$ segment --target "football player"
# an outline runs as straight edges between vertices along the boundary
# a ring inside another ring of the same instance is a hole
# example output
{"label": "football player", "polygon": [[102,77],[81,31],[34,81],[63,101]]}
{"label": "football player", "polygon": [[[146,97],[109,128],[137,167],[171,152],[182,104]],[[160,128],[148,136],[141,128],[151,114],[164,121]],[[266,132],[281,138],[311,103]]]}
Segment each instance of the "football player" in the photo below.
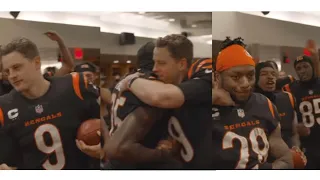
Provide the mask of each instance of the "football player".
{"label": "football player", "polygon": [[[255,92],[260,93],[264,95],[275,104],[281,119],[280,123],[281,127],[281,131],[282,139],[285,141],[289,148],[291,148],[293,153],[297,153],[301,158],[304,162],[304,167],[306,164],[306,158],[299,148],[300,148],[300,143],[299,136],[297,132],[297,117],[295,109],[296,108],[295,99],[291,93],[282,91],[276,91],[276,78],[277,74],[276,70],[272,64],[268,62],[263,62],[256,65],[256,75]],[[297,164],[295,167],[301,168],[298,162],[293,162]],[[271,161],[273,157],[268,160]]]}
{"label": "football player", "polygon": [[[105,169],[157,169],[161,168],[169,169],[173,168],[170,163],[173,158],[166,149],[157,149],[158,143],[166,136],[169,114],[168,110],[152,107],[141,102],[132,92],[128,91],[124,92],[121,95],[117,85],[114,89],[112,96],[111,119],[111,124],[110,137],[106,143],[104,148],[109,161]],[[140,48],[137,55],[139,66],[139,72],[145,74],[145,78],[156,80],[152,73],[153,62],[152,59],[153,55],[154,43],[150,42]],[[161,166],[167,164],[170,166]]]}
{"label": "football player", "polygon": [[[309,53],[306,54],[309,54],[304,56],[309,57],[312,63],[314,71],[314,77],[320,77],[320,62],[318,50],[316,47],[315,42],[311,40],[308,40],[306,43],[306,47],[308,47],[304,49]],[[290,75],[287,76],[282,78],[279,78],[277,81],[277,89],[279,90],[285,86],[286,85],[294,82],[296,80]]]}
{"label": "football player", "polygon": [[[95,83],[98,77],[96,74],[97,70],[96,66],[93,63],[89,62],[84,62],[76,65],[74,69],[75,72],[83,73],[87,78],[90,82]],[[109,89],[100,87],[98,88],[97,88],[100,93],[99,99],[98,100],[100,103],[100,113],[102,117],[106,117],[108,115],[107,104],[108,106],[111,102],[111,93]]]}
{"label": "football player", "polygon": [[149,105],[161,108],[170,108],[174,109],[173,114],[169,121],[169,132],[172,137],[182,145],[180,156],[184,163],[184,168],[189,169],[206,169],[210,168],[212,151],[211,148],[211,122],[210,115],[212,72],[212,59],[209,58],[199,59],[192,63],[193,57],[193,44],[189,39],[182,35],[171,34],[158,39],[154,51],[153,59],[155,63],[153,70],[155,73],[164,83],[157,81],[151,81],[146,79],[140,78],[135,74],[128,76],[122,81],[121,89],[128,89],[137,96],[140,100]]}
{"label": "football player", "polygon": [[277,73],[276,70],[272,64],[268,62],[263,62],[256,65],[256,75],[255,92],[260,93],[264,95],[275,104],[281,118],[281,132],[283,140],[286,142],[289,148],[292,148],[293,146],[300,147],[299,136],[296,131],[296,126],[297,122],[295,108],[295,100],[291,93],[279,91],[275,91],[276,86],[276,77]]}
{"label": "football player", "polygon": [[[216,77],[219,87],[229,92],[231,97],[236,105],[234,106],[223,106],[213,105],[212,112],[213,128],[212,132],[213,148],[213,169],[288,169],[293,167],[292,156],[288,147],[281,137],[281,131],[279,123],[279,116],[276,108],[268,98],[260,94],[252,92],[255,81],[255,63],[253,59],[246,50],[241,38],[238,38],[232,41],[229,38],[224,41],[216,63]],[[276,160],[272,163],[266,162],[269,152]]]}
{"label": "football player", "polygon": [[291,93],[295,97],[297,105],[297,109],[296,110],[299,124],[297,129],[300,136],[301,144],[306,156],[307,156],[308,162],[306,166],[307,169],[320,169],[320,157],[318,151],[320,150],[320,146],[317,144],[318,138],[320,134],[320,114],[319,110],[320,102],[320,79],[316,76],[315,69],[313,62],[310,57],[306,56],[298,56],[294,63],[294,66],[297,74],[300,80],[297,80],[292,83],[288,84],[284,86],[284,90]]}
{"label": "football player", "polygon": [[[25,38],[19,38],[2,47],[1,51],[1,55],[4,72],[7,74],[9,82],[13,85],[14,89],[10,93],[0,97],[0,126],[1,136],[0,169],[11,167],[16,167],[19,169],[46,169],[50,170],[71,169],[88,169],[88,162],[91,158],[80,151],[77,147],[75,139],[78,128],[83,121],[93,118],[100,118],[99,106],[96,100],[97,96],[97,92],[82,74],[75,73],[60,77],[45,79],[41,73],[41,63],[38,48],[33,42]],[[95,156],[100,159],[100,152]]]}

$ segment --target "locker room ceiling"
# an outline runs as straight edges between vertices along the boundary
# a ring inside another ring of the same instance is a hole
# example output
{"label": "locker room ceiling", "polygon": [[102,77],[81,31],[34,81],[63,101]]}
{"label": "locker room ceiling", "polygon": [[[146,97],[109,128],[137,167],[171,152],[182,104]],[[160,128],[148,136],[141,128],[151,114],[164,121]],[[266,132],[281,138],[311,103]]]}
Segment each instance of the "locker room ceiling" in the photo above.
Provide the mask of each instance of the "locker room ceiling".
{"label": "locker room ceiling", "polygon": [[212,13],[210,12],[135,12],[132,14],[139,14],[143,16],[155,19],[161,20],[168,21],[175,24],[180,27],[183,31],[190,32],[192,36],[196,36],[209,35],[212,33]]}

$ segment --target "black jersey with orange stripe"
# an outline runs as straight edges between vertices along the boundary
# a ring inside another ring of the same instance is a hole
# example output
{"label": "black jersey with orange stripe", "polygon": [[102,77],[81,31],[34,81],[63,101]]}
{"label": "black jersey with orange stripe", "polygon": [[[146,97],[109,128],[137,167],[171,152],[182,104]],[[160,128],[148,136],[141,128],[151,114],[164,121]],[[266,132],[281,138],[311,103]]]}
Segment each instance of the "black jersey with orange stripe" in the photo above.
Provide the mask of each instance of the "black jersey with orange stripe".
{"label": "black jersey with orange stripe", "polygon": [[190,79],[199,78],[204,80],[209,81],[211,82],[212,76],[211,77],[212,71],[212,64],[213,62],[211,58],[203,58],[196,60],[190,67],[188,71],[188,79]]}
{"label": "black jersey with orange stripe", "polygon": [[[92,118],[100,118],[99,106],[96,100],[97,97],[95,88],[88,84],[82,74],[73,74],[62,77],[49,79],[50,83],[49,89],[42,97],[32,100],[25,97],[15,90],[4,96],[0,97],[1,121],[1,126],[0,130],[16,142],[10,147],[18,153],[10,153],[5,156],[14,156],[21,155],[22,158],[17,160],[17,165],[19,169],[88,169],[90,158],[80,151],[77,147],[75,141],[78,128],[83,121]],[[6,160],[1,160],[5,163],[11,164],[14,162],[6,162]]]}
{"label": "black jersey with orange stripe", "polygon": [[306,127],[310,128],[311,132],[308,137],[300,137],[301,144],[306,150],[306,152],[314,153],[318,157],[320,158],[320,154],[318,153],[320,150],[320,146],[317,142],[320,135],[320,79],[318,79],[312,83],[304,84],[297,80],[292,83],[285,85],[283,89],[284,90],[292,93],[296,100],[296,109],[298,121],[299,123],[303,123]]}
{"label": "black jersey with orange stripe", "polygon": [[[135,112],[133,111],[139,107],[145,107],[152,108],[159,112],[161,115],[140,143],[144,146],[152,149],[156,148],[160,140],[167,137],[168,133],[167,134],[168,121],[170,113],[169,110],[152,107],[144,103],[140,100],[130,91],[125,91],[121,95],[116,85],[112,93],[111,121],[111,125],[110,136],[121,126],[121,124],[129,114]],[[110,162],[113,169],[146,169],[165,168],[169,167],[160,167],[155,163],[127,164],[129,163],[122,162],[115,160],[110,161]],[[151,80],[158,80],[152,73],[147,73],[143,78]]]}
{"label": "black jersey with orange stripe", "polygon": [[188,74],[188,78],[187,78],[181,83],[177,86],[180,88],[184,95],[185,101],[185,103],[188,103],[192,105],[198,104],[202,104],[204,103],[210,106],[211,102],[212,77],[212,59],[204,58],[205,59],[200,59],[194,62],[189,69]]}
{"label": "black jersey with orange stripe", "polygon": [[265,163],[268,157],[269,147],[268,137],[278,126],[280,117],[279,116],[276,108],[268,98],[258,93],[253,93],[249,99],[248,102],[238,107],[222,107],[213,105],[212,110],[212,121],[213,161],[213,169],[258,169],[261,164]]}
{"label": "black jersey with orange stripe", "polygon": [[[187,102],[191,100],[186,100],[184,104],[179,108],[174,110],[173,115],[169,121],[169,133],[171,137],[181,144],[182,148],[180,152],[180,156],[183,163],[184,161],[184,169],[211,169],[212,149],[212,134],[211,109],[210,105],[211,101],[211,94],[201,94],[205,100],[205,98],[210,99],[210,103],[205,103],[199,104],[192,102]],[[211,86],[207,87],[211,93]]]}
{"label": "black jersey with orange stripe", "polygon": [[184,169],[210,169],[212,151],[211,150],[211,117],[210,119],[211,110],[210,105],[212,101],[211,98],[212,63],[212,59],[200,59],[193,63],[188,72],[188,78],[178,85],[184,95],[184,104],[179,108],[174,110],[173,116],[169,119],[169,134],[182,145],[183,150],[181,150],[181,158],[184,163]]}
{"label": "black jersey with orange stripe", "polygon": [[295,99],[291,93],[279,91],[275,93],[276,98],[274,102],[276,106],[281,119],[280,123],[281,127],[281,132],[282,138],[291,149],[292,147],[292,138],[294,134],[293,128],[293,123],[296,115],[295,114],[295,110],[296,106]]}

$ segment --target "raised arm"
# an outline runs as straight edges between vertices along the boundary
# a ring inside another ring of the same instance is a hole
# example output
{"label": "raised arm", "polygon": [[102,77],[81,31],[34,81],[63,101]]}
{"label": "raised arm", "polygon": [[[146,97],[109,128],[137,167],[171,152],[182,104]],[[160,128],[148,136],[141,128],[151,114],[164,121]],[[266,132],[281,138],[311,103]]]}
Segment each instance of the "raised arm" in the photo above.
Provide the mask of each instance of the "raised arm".
{"label": "raised arm", "polygon": [[62,63],[62,67],[55,73],[55,76],[62,76],[70,73],[71,72],[72,72],[74,65],[74,61],[71,54],[69,50],[65,44],[65,43],[62,37],[55,32],[51,31],[47,32],[44,34],[51,39],[51,40],[56,41],[62,54],[63,59]]}

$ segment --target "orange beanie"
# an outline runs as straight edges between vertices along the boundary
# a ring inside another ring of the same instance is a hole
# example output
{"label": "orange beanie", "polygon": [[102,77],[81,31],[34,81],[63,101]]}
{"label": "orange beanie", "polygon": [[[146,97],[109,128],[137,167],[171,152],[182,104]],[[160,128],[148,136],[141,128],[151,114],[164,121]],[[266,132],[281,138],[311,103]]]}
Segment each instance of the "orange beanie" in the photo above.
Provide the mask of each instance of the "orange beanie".
{"label": "orange beanie", "polygon": [[222,50],[219,54],[217,58],[216,65],[216,71],[221,72],[230,68],[238,66],[246,65],[250,65],[255,66],[255,62],[251,55],[248,53],[244,47],[240,45],[234,44]]}

